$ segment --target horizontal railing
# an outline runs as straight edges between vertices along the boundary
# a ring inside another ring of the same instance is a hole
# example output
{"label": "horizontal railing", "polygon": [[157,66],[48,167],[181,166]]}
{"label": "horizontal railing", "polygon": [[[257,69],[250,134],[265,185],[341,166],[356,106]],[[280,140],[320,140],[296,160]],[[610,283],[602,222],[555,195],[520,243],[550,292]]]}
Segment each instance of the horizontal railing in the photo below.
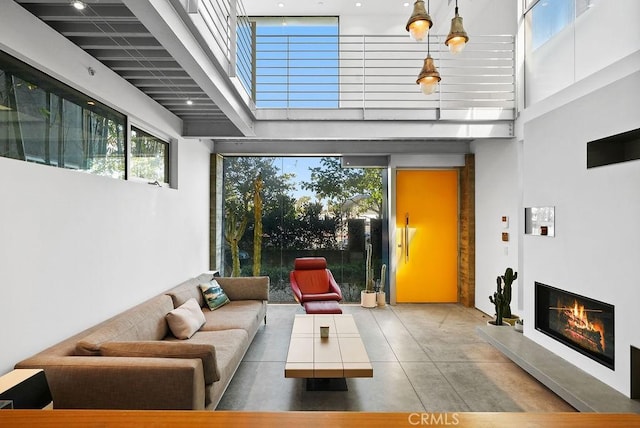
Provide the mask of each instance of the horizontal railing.
{"label": "horizontal railing", "polygon": [[428,96],[422,94],[416,81],[427,53],[427,43],[416,43],[403,36],[261,36],[256,39],[256,77],[255,100],[258,108],[355,108],[369,109],[384,108],[393,109],[416,108],[465,109],[474,108],[515,109],[515,95],[514,40],[512,36],[475,36],[462,53],[454,55],[448,52],[442,36],[431,36],[430,52],[442,79],[435,94]]}
{"label": "horizontal railing", "polygon": [[206,24],[207,39],[214,39],[212,49],[221,55],[221,61],[231,77],[236,78],[258,109],[356,109],[363,110],[384,109],[391,110],[416,109],[443,112],[458,111],[463,119],[484,119],[484,112],[490,112],[485,118],[505,117],[503,113],[512,118],[515,107],[515,48],[514,37],[510,35],[474,35],[463,51],[454,56],[444,44],[444,35],[430,35],[429,50],[442,79],[435,93],[427,96],[422,94],[416,81],[427,53],[427,42],[414,42],[406,36],[352,35],[256,36],[256,27],[246,15],[241,2],[203,0],[199,2],[198,12]]}

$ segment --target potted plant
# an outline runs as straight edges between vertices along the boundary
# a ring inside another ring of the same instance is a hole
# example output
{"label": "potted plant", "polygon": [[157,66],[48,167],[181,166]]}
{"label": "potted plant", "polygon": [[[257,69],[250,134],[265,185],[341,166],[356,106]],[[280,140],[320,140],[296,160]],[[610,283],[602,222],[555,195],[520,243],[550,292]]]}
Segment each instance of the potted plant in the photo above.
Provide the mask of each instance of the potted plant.
{"label": "potted plant", "polygon": [[[512,268],[507,268],[505,274],[497,277],[497,289],[489,299],[495,306],[496,316],[495,320],[489,321],[489,324],[496,325],[503,325],[503,321],[512,320],[514,321],[510,306],[512,293],[512,285],[514,280],[517,279],[517,272],[513,272]],[[508,326],[512,324],[507,322]]]}
{"label": "potted plant", "polygon": [[368,308],[372,308],[377,305],[376,298],[376,293],[374,289],[375,283],[373,276],[373,270],[371,267],[371,257],[372,249],[371,244],[367,244],[366,250],[365,281],[365,289],[361,291],[361,306]]}
{"label": "potted plant", "polygon": [[500,277],[503,284],[503,290],[504,298],[502,316],[504,322],[514,327],[516,321],[519,319],[519,316],[512,314],[510,305],[512,297],[512,286],[513,282],[517,279],[517,272],[514,272],[512,268],[508,268],[505,270],[505,274]]}
{"label": "potted plant", "polygon": [[493,296],[489,296],[490,302],[494,304],[496,317],[494,320],[488,321],[488,324],[495,325],[503,325],[502,318],[502,310],[504,298],[503,290],[500,276],[498,277],[497,284],[497,290],[493,294]]}
{"label": "potted plant", "polygon": [[386,302],[386,294],[384,290],[386,275],[386,268],[388,267],[384,263],[381,268],[381,273],[379,282],[376,282],[376,286],[377,306],[385,306]]}

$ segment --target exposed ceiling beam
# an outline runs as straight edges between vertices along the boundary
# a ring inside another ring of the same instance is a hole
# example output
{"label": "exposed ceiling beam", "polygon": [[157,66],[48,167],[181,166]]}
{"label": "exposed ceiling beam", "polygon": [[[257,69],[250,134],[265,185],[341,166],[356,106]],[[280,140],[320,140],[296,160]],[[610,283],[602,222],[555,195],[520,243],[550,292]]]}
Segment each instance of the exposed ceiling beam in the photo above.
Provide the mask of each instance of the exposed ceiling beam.
{"label": "exposed ceiling beam", "polygon": [[214,152],[226,155],[248,155],[248,154],[269,156],[284,155],[294,156],[315,155],[347,155],[351,154],[364,155],[384,155],[412,153],[417,154],[464,154],[470,152],[470,140],[455,140],[399,139],[362,139],[358,140],[348,139],[242,139],[223,139],[215,138],[214,143]]}
{"label": "exposed ceiling beam", "polygon": [[216,64],[194,36],[191,29],[185,23],[184,19],[190,19],[185,10],[179,11],[167,2],[154,2],[147,0],[123,0],[124,4],[138,17],[142,23],[167,50],[171,55],[188,73],[200,87],[219,107],[243,135],[254,135],[253,124],[254,118],[236,91],[228,76],[218,68],[220,64]]}

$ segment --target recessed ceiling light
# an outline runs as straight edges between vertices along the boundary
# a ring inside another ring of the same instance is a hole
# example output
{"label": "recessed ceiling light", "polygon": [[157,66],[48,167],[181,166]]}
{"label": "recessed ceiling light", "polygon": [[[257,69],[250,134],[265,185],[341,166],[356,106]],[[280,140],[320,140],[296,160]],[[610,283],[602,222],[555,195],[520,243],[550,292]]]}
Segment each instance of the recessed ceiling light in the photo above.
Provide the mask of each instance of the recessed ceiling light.
{"label": "recessed ceiling light", "polygon": [[278,7],[283,8],[285,6],[284,3],[280,2],[279,4],[278,2]]}
{"label": "recessed ceiling light", "polygon": [[73,7],[77,9],[78,10],[82,10],[86,8],[86,4],[84,2],[76,0],[71,3]]}
{"label": "recessed ceiling light", "polygon": [[357,7],[361,7],[362,5],[362,3],[360,2],[356,2],[355,5]]}
{"label": "recessed ceiling light", "polygon": [[404,2],[403,5],[405,7],[407,7],[411,4],[408,2]]}
{"label": "recessed ceiling light", "polygon": [[193,101],[189,99],[189,100],[186,101],[186,104],[189,105],[193,105]]}
{"label": "recessed ceiling light", "polygon": [[95,106],[96,105],[95,101],[91,100],[89,100],[88,99],[87,104],[91,106]]}

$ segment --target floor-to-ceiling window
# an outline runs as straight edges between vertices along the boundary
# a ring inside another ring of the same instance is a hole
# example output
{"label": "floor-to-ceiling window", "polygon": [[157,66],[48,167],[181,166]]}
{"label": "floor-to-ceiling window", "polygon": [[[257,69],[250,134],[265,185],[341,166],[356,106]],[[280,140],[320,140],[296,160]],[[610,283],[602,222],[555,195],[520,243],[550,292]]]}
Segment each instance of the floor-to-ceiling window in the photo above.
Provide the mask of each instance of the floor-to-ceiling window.
{"label": "floor-to-ceiling window", "polygon": [[345,301],[355,302],[360,300],[360,291],[365,285],[366,248],[371,243],[371,256],[374,278],[379,279],[381,267],[385,260],[383,225],[383,186],[385,170],[372,168],[343,168],[339,157],[224,157],[224,274],[230,276],[268,275],[271,281],[270,300],[274,302],[293,302],[293,297],[290,291],[289,275],[296,257],[321,256],[326,258],[330,269],[342,289]]}

